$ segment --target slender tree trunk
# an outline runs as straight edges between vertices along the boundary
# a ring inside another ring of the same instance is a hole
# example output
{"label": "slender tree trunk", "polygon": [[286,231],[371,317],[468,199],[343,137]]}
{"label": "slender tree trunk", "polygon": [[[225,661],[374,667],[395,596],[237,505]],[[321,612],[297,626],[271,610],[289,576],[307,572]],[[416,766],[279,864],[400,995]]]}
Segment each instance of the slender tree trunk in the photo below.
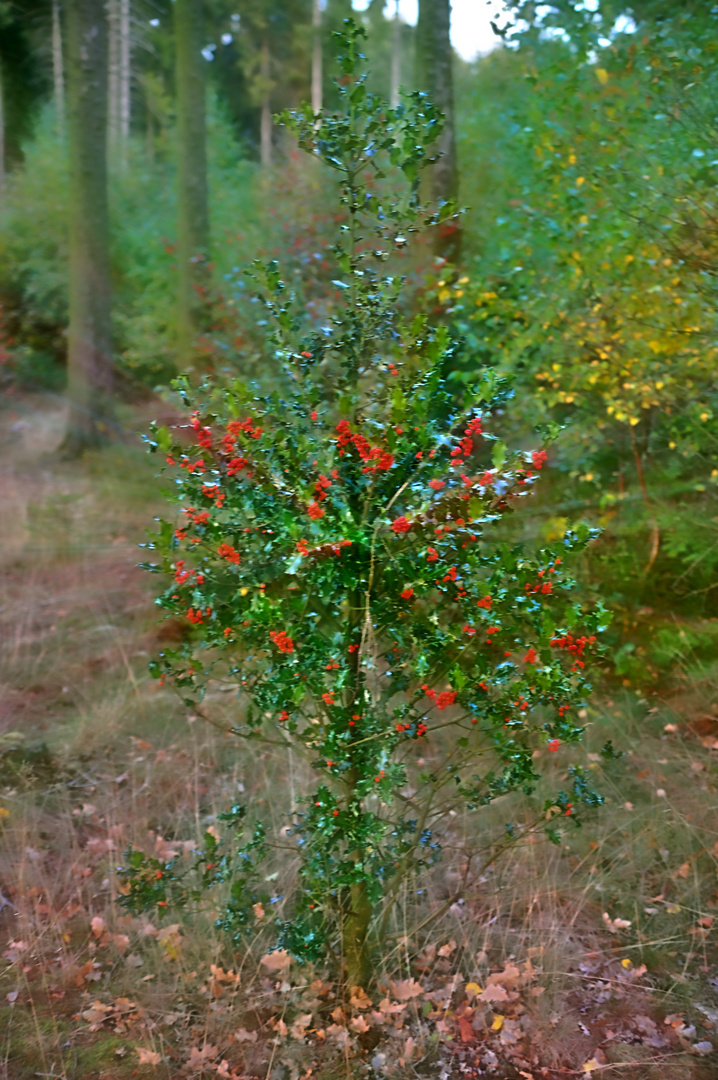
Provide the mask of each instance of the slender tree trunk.
{"label": "slender tree trunk", "polygon": [[270,53],[268,36],[266,32],[262,40],[260,73],[262,85],[262,98],[260,122],[260,159],[262,167],[270,167],[272,158],[272,121],[270,103]]}
{"label": "slender tree trunk", "polygon": [[62,36],[59,5],[59,0],[53,0],[52,9],[52,50],[54,98],[57,126],[60,133],[64,132],[65,116],[64,72],[62,46]]}
{"label": "slender tree trunk", "polygon": [[107,128],[107,23],[104,6],[93,0],[67,0],[68,119],[70,174],[68,385],[69,413],[64,449],[68,453],[78,453],[107,440],[113,421],[112,401],[113,373],[111,346],[109,245],[106,138]]}
{"label": "slender tree trunk", "polygon": [[368,930],[373,911],[366,882],[357,882],[351,886],[343,914],[342,931],[342,948],[345,967],[345,985],[350,989],[356,986],[367,987],[371,976],[371,960],[368,936]]}
{"label": "slender tree trunk", "polygon": [[399,103],[399,92],[401,73],[401,23],[399,13],[399,0],[395,0],[395,11],[392,30],[392,47],[391,70],[390,97],[390,104],[394,109]]}
{"label": "slender tree trunk", "polygon": [[119,0],[108,0],[107,7],[108,33],[108,150],[111,165],[115,162],[119,142]]}
{"label": "slender tree trunk", "polygon": [[[450,38],[451,0],[419,0],[419,16],[417,24],[416,45],[417,88],[427,93],[432,103],[442,111],[445,117],[445,126],[436,146],[441,156],[430,172],[434,197],[439,202],[454,200],[458,197],[458,170],[456,148],[453,91],[453,54]],[[456,222],[449,222],[437,229],[435,244],[436,254],[452,263],[459,261],[461,247],[461,234]]]}
{"label": "slender tree trunk", "polygon": [[4,98],[3,75],[3,69],[1,59],[0,62],[0,200],[3,196],[5,187],[5,117]]}
{"label": "slender tree trunk", "polygon": [[313,40],[311,94],[312,108],[315,114],[322,110],[322,87],[323,77],[322,66],[321,13],[320,0],[313,0]]}
{"label": "slender tree trunk", "polygon": [[130,0],[120,0],[118,27],[119,31],[118,98],[120,149],[121,165],[126,167],[127,150],[130,127],[131,89],[131,19]]}
{"label": "slender tree trunk", "polygon": [[178,261],[179,267],[178,358],[181,366],[185,366],[193,359],[195,339],[202,328],[204,309],[202,293],[206,283],[209,234],[206,151],[206,119],[204,65],[202,54],[202,0],[174,0],[178,148]]}

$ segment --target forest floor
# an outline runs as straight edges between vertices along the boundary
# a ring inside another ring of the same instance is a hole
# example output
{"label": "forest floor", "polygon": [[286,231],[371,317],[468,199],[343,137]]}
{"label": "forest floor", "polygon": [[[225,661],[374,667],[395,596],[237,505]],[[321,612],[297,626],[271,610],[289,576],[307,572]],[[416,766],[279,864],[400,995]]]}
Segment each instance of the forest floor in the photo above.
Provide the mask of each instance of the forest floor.
{"label": "forest floor", "polygon": [[129,842],[161,856],[199,839],[219,811],[241,796],[279,829],[303,777],[260,750],[241,749],[193,716],[147,674],[147,661],[168,633],[151,601],[155,580],[138,568],[138,545],[161,504],[160,486],[135,434],[150,418],[151,406],[126,411],[127,441],[72,464],[57,456],[64,418],[53,398],[8,396],[0,414],[0,504],[2,508],[0,779],[0,1078],[76,1080],[218,1076],[245,1080],[329,1080],[336,1077],[493,1077],[500,1080],[593,1076],[614,1080],[707,1080],[718,1073],[718,819],[717,815],[718,713],[710,710],[710,687],[690,684],[649,700],[627,687],[606,686],[589,710],[584,764],[593,767],[607,736],[626,754],[603,784],[607,805],[559,848],[541,842],[520,847],[482,876],[479,890],[422,934],[412,929],[451,892],[458,870],[448,855],[420,903],[406,895],[406,933],[383,958],[377,983],[346,998],[321,969],[294,966],[284,954],[268,954],[260,920],[253,946],[236,951],[215,931],[210,913],[135,918],[118,906],[117,867]]}

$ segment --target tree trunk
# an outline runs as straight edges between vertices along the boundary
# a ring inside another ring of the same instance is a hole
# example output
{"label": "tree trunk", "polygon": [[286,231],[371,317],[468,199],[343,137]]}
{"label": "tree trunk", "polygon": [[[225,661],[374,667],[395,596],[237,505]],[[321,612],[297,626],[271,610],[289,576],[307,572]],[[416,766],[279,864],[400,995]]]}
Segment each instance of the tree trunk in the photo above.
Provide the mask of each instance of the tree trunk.
{"label": "tree trunk", "polygon": [[52,9],[52,50],[54,98],[57,126],[60,133],[64,132],[65,116],[65,102],[63,56],[62,51],[62,36],[59,7],[59,0],[53,0]]}
{"label": "tree trunk", "polygon": [[209,234],[206,153],[206,120],[204,66],[202,54],[202,0],[175,0],[174,8],[178,150],[178,259],[179,269],[178,358],[181,366],[187,366],[193,358],[195,340],[203,325],[204,306],[202,292],[206,283]]}
{"label": "tree trunk", "polygon": [[[417,24],[416,47],[417,88],[427,93],[431,101],[445,116],[444,129],[436,145],[441,156],[431,170],[432,195],[440,204],[458,197],[458,172],[456,148],[453,94],[453,54],[450,38],[451,0],[419,0],[419,16]],[[461,248],[461,234],[457,224],[453,221],[436,228],[435,253],[453,264],[459,261]]]}
{"label": "tree trunk", "polygon": [[372,914],[372,905],[368,894],[367,883],[359,882],[351,886],[349,890],[348,903],[343,913],[342,930],[342,948],[345,967],[345,985],[350,989],[356,986],[366,988],[371,978],[371,961],[368,937],[368,929]]}
{"label": "tree trunk", "polygon": [[130,109],[130,0],[108,0],[109,52],[108,77],[108,129],[110,162],[118,164],[122,170],[127,166],[127,143],[129,135]]}
{"label": "tree trunk", "polygon": [[125,162],[130,127],[131,89],[131,37],[130,0],[120,0],[119,23],[119,130],[121,142],[123,162]]}
{"label": "tree trunk", "polygon": [[401,72],[401,23],[399,13],[399,0],[395,0],[395,12],[393,21],[392,38],[391,74],[390,91],[390,104],[394,109],[399,103],[399,92]]}
{"label": "tree trunk", "polygon": [[315,114],[322,110],[322,82],[323,78],[322,69],[321,13],[320,0],[313,0],[313,40],[311,93],[312,109]]}
{"label": "tree trunk", "polygon": [[272,121],[270,103],[270,56],[268,36],[266,32],[262,41],[260,74],[262,86],[262,98],[260,124],[260,160],[263,167],[271,166],[272,154]]}
{"label": "tree trunk", "polygon": [[67,0],[68,114],[70,179],[68,384],[69,414],[64,446],[66,453],[77,454],[108,439],[113,421],[112,401],[113,373],[111,346],[109,247],[106,138],[107,126],[107,22],[103,5],[93,0]]}
{"label": "tree trunk", "polygon": [[2,62],[0,58],[0,200],[4,194],[5,184],[5,117],[4,100],[3,71]]}
{"label": "tree trunk", "polygon": [[108,34],[109,41],[108,46],[108,151],[110,158],[110,164],[114,163],[119,143],[119,0],[108,0],[107,6]]}

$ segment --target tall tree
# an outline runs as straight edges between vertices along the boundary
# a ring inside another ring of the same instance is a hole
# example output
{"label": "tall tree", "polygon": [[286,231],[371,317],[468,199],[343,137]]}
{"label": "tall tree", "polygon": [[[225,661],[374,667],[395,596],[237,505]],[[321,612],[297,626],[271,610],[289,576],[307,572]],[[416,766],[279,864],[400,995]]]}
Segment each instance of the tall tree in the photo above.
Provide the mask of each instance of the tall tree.
{"label": "tall tree", "polygon": [[322,40],[321,36],[322,24],[321,0],[313,0],[313,37],[312,58],[311,91],[312,108],[315,114],[321,111],[323,99],[322,88],[323,73],[322,54]]}
{"label": "tall tree", "polygon": [[130,113],[130,28],[130,0],[108,0],[109,41],[108,126],[110,155],[123,169],[126,165],[127,145],[129,135]]}
{"label": "tall tree", "polygon": [[113,373],[111,345],[109,244],[106,143],[107,117],[107,22],[104,6],[93,0],[67,0],[66,12],[69,154],[71,192],[69,222],[69,292],[68,383],[69,413],[64,446],[67,453],[77,453],[108,438],[113,419],[112,399]]}
{"label": "tall tree", "polygon": [[3,71],[2,59],[0,56],[0,199],[3,196],[5,187],[5,121]]}
{"label": "tall tree", "polygon": [[65,104],[64,71],[62,45],[62,35],[59,4],[59,0],[52,0],[52,49],[53,71],[53,87],[57,129],[62,133],[64,129],[65,117]]}
{"label": "tall tree", "polygon": [[180,364],[185,365],[192,360],[195,339],[202,326],[203,310],[201,291],[206,279],[209,232],[206,151],[206,116],[204,59],[202,55],[203,39],[203,0],[175,0],[174,10],[178,152],[178,264],[179,268],[178,357]]}
{"label": "tall tree", "polygon": [[399,102],[399,94],[401,74],[401,25],[399,9],[399,0],[395,0],[395,9],[393,18],[392,31],[391,75],[390,90],[390,105],[395,108]]}
{"label": "tall tree", "polygon": [[260,132],[260,147],[261,163],[263,167],[270,167],[272,159],[272,119],[270,103],[270,98],[272,86],[271,79],[271,59],[269,41],[269,29],[265,28],[262,39],[260,69],[261,99]]}
{"label": "tall tree", "polygon": [[[427,93],[432,103],[441,110],[445,118],[445,125],[436,146],[440,156],[432,171],[431,179],[434,198],[441,202],[457,199],[458,193],[458,172],[455,131],[453,80],[453,54],[450,38],[451,8],[450,0],[419,0],[419,12],[416,37],[416,87]],[[459,260],[461,248],[461,233],[456,223],[450,221],[436,229],[435,252],[453,264]]]}

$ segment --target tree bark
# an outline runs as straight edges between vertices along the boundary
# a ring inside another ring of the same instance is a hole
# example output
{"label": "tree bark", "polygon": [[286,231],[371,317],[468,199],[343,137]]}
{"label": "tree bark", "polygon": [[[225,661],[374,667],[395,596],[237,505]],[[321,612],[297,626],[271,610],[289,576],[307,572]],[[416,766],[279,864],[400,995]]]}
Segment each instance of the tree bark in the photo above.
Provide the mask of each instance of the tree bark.
{"label": "tree bark", "polygon": [[130,0],[120,0],[119,23],[119,130],[124,165],[126,158],[127,142],[129,137],[131,100],[131,21]]}
{"label": "tree bark", "polygon": [[320,0],[313,0],[313,41],[312,64],[312,76],[311,91],[312,109],[315,114],[322,110],[322,83],[323,79],[322,64],[321,17],[321,11]]}
{"label": "tree bark", "polygon": [[4,100],[3,71],[2,62],[0,58],[0,200],[4,194],[5,184],[5,115]]}
{"label": "tree bark", "polygon": [[59,0],[53,0],[52,9],[52,50],[54,101],[58,131],[63,134],[65,125],[65,104],[64,71],[62,48],[62,36],[59,6]]}
{"label": "tree bark", "polygon": [[262,42],[260,75],[262,87],[262,97],[260,123],[260,160],[263,167],[270,167],[272,158],[272,119],[270,105],[270,55],[268,35],[265,31]]}
{"label": "tree bark", "polygon": [[195,353],[195,341],[202,328],[205,308],[202,293],[206,284],[209,235],[206,152],[206,118],[204,64],[202,53],[202,0],[175,0],[174,9],[178,152],[178,256],[179,276],[177,353],[180,366],[188,366]]}
{"label": "tree bark", "polygon": [[[432,196],[440,203],[456,199],[458,195],[458,169],[456,147],[453,90],[453,52],[450,40],[451,0],[419,0],[419,12],[416,37],[416,81],[418,89],[427,93],[430,100],[445,115],[445,125],[436,147],[441,156],[431,170]],[[435,253],[453,264],[459,261],[461,249],[461,234],[457,224],[452,221],[436,228]]]}
{"label": "tree bark", "polygon": [[104,6],[93,0],[68,0],[66,9],[69,156],[70,172],[68,387],[69,413],[64,445],[65,453],[76,454],[103,442],[109,437],[113,423],[113,368],[111,348],[109,242],[106,139],[107,127],[107,23]]}
{"label": "tree bark", "polygon": [[349,888],[348,902],[343,913],[342,932],[342,949],[345,968],[345,984],[348,989],[358,986],[366,988],[371,978],[371,960],[368,936],[368,929],[373,911],[366,882],[357,882]]}
{"label": "tree bark", "polygon": [[111,165],[114,161],[119,143],[119,0],[108,0],[107,7],[108,31],[108,150]]}
{"label": "tree bark", "polygon": [[393,22],[392,33],[391,77],[390,86],[390,104],[394,109],[399,103],[399,94],[401,71],[401,22],[399,12],[399,0],[395,0],[395,10]]}

